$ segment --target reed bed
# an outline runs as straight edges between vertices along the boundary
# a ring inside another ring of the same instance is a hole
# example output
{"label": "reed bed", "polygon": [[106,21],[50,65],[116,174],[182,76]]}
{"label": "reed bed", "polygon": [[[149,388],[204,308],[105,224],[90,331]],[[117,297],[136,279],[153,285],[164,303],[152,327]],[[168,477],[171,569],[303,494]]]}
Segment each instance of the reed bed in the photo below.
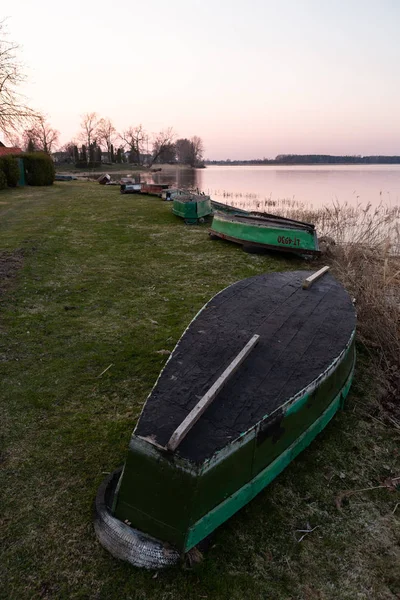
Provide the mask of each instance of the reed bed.
{"label": "reed bed", "polygon": [[400,374],[400,207],[389,207],[383,204],[373,207],[369,204],[365,207],[360,204],[353,206],[336,202],[332,205],[311,211],[298,206],[295,210],[282,207],[275,212],[300,219],[313,222],[316,226],[322,248],[325,252],[324,260],[329,262],[334,273],[342,282],[355,300],[358,316],[358,339],[378,360],[385,372]]}
{"label": "reed bed", "polygon": [[[350,242],[345,242],[336,246],[330,258],[333,272],[355,299],[358,322],[357,331],[359,344],[370,356],[370,374],[371,382],[377,391],[375,407],[369,406],[366,412],[400,433],[400,258],[399,254],[400,242],[398,223],[387,223],[388,227],[386,236],[382,227],[386,221],[380,223],[378,215],[372,222],[364,221],[354,231],[354,239]],[[340,229],[337,238],[340,242]]]}
{"label": "reed bed", "polygon": [[278,207],[278,213],[315,223],[317,229],[322,249],[326,251],[324,260],[329,262],[334,273],[342,282],[355,300],[358,317],[358,340],[376,359],[385,372],[391,375],[400,373],[400,207],[390,207],[380,203],[377,207],[359,205],[353,206],[336,202],[331,205],[315,210],[300,207]]}
{"label": "reed bed", "polygon": [[390,206],[380,202],[377,206],[334,202],[330,205],[317,208],[305,205],[293,198],[274,200],[270,197],[256,197],[252,194],[234,194],[226,193],[222,195],[227,203],[251,211],[272,212],[279,215],[314,223],[317,230],[321,248],[324,252],[323,262],[330,265],[333,273],[344,285],[354,299],[357,308],[358,320],[358,342],[371,357],[377,369],[374,375],[380,379],[391,407],[396,413],[395,424],[400,429],[400,328],[400,206]]}

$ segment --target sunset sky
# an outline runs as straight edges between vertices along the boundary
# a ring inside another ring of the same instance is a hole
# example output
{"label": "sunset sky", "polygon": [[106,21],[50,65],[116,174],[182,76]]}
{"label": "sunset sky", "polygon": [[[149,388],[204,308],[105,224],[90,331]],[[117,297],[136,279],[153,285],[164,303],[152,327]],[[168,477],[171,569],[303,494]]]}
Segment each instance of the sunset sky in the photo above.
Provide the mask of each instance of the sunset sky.
{"label": "sunset sky", "polygon": [[53,126],[62,132],[61,142],[66,142],[78,133],[81,113],[95,111],[101,116],[111,118],[118,130],[141,123],[150,133],[171,126],[180,137],[202,136],[208,159],[270,157],[282,153],[381,154],[400,154],[400,42],[399,38],[400,0],[288,0],[281,2],[266,0],[177,0],[144,2],[92,0],[70,0],[64,4],[48,0],[20,0],[8,4],[5,14],[10,38],[21,45],[20,57],[25,64],[29,82],[23,88],[32,106],[45,112]]}

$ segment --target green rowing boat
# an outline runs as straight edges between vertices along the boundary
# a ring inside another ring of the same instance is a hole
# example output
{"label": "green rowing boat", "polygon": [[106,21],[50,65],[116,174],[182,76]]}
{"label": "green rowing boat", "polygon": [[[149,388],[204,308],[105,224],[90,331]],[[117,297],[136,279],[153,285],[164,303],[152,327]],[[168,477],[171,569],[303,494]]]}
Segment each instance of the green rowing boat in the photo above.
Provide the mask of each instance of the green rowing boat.
{"label": "green rowing boat", "polygon": [[221,238],[244,245],[244,249],[264,249],[315,255],[320,255],[317,235],[313,224],[268,214],[225,214],[218,212],[214,214],[210,232],[211,239]]}
{"label": "green rowing boat", "polygon": [[351,385],[355,360],[355,309],[347,292],[325,269],[316,273],[301,271],[264,274],[240,281],[223,290],[208,302],[185,331],[166,364],[148,398],[130,442],[128,456],[123,470],[115,471],[100,487],[96,501],[95,529],[100,542],[114,555],[138,566],[157,568],[177,562],[181,553],[190,550],[265,488],[324,428],[342,405]]}
{"label": "green rowing boat", "polygon": [[205,195],[191,194],[177,196],[173,200],[172,212],[176,215],[184,219],[186,224],[195,224],[199,222],[204,222],[205,219],[212,214],[212,210],[210,197]]}

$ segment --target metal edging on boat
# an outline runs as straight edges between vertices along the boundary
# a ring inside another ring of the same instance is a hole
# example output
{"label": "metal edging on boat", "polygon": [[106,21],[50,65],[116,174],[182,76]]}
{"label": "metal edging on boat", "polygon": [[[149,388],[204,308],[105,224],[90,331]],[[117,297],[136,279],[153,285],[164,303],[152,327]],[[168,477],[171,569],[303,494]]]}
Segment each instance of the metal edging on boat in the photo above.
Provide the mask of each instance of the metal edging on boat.
{"label": "metal edging on boat", "polygon": [[267,415],[242,434],[212,456],[206,460],[202,468],[202,474],[206,473],[228,457],[231,454],[237,450],[237,446],[252,439],[256,434],[257,430],[262,422],[274,415],[277,411],[287,408],[286,414],[294,412],[296,407],[307,401],[308,397],[318,388],[320,384],[328,378],[339,366],[347,357],[348,353],[352,350],[352,346],[355,339],[356,330],[354,329],[346,346],[340,354],[333,360],[331,364],[319,377],[314,380],[306,387],[301,390],[294,396],[290,398],[282,405]]}
{"label": "metal edging on boat", "polygon": [[279,456],[269,465],[249,482],[208,513],[193,525],[189,530],[185,547],[185,553],[193,547],[249,502],[281,473],[314,439],[325,427],[329,423],[341,406],[350,389],[354,374],[355,357],[352,369],[343,387],[328,407],[316,421],[305,431]]}

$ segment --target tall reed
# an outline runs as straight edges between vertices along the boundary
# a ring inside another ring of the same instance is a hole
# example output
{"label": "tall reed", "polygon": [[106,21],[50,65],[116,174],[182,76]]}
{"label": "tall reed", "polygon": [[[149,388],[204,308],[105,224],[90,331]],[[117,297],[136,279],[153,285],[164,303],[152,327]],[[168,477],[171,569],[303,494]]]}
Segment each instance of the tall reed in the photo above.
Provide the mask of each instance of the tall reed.
{"label": "tall reed", "polygon": [[330,263],[333,271],[355,300],[358,317],[358,339],[375,357],[386,371],[400,370],[400,207],[389,207],[383,204],[373,207],[369,204],[365,207],[360,204],[353,206],[336,203],[310,212],[298,205],[295,209],[278,209],[277,212],[295,218],[312,221],[316,226],[319,238],[327,250],[324,260]]}
{"label": "tall reed", "polygon": [[400,386],[400,206],[391,207],[380,202],[377,206],[334,202],[330,205],[319,208],[308,207],[292,198],[277,200],[253,198],[249,195],[243,194],[234,198],[232,204],[244,209],[268,212],[300,220],[314,223],[322,246],[326,252],[322,260],[330,265],[335,275],[344,285],[355,300],[358,317],[358,340],[371,354],[385,373],[398,380]]}

